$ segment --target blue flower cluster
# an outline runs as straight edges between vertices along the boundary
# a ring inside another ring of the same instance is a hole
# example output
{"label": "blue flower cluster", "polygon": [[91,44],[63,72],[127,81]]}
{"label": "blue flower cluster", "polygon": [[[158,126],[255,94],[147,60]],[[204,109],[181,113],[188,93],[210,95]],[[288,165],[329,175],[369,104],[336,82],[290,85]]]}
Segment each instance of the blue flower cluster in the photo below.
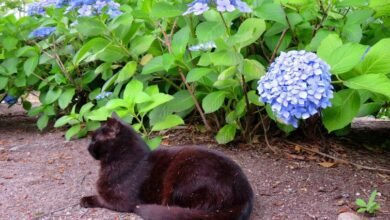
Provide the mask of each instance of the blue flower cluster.
{"label": "blue flower cluster", "polygon": [[45,8],[48,7],[55,5],[57,2],[57,0],[42,0],[38,2],[34,2],[27,5],[27,13],[29,16],[36,15],[43,15],[46,13]]}
{"label": "blue flower cluster", "polygon": [[209,42],[197,44],[197,45],[190,46],[189,49],[191,51],[205,51],[209,50],[213,48],[216,48],[216,44],[212,41],[209,41]]}
{"label": "blue flower cluster", "polygon": [[4,100],[7,104],[12,105],[16,103],[17,103],[18,98],[8,95],[6,95],[4,99]]}
{"label": "blue flower cluster", "polygon": [[225,12],[226,11],[231,12],[237,9],[242,12],[247,13],[253,12],[252,11],[252,9],[244,2],[240,0],[196,0],[188,4],[188,9],[182,14],[185,15],[190,14],[199,15],[210,9],[210,6],[216,6],[217,11],[221,12]]}
{"label": "blue flower cluster", "polygon": [[32,3],[28,5],[27,12],[28,15],[43,15],[46,13],[45,10],[46,7],[54,6],[58,8],[67,6],[66,11],[67,12],[74,10],[77,10],[79,16],[90,16],[100,14],[102,13],[104,8],[108,9],[105,12],[112,18],[116,17],[122,13],[119,9],[120,5],[112,0],[40,0],[42,1]]}
{"label": "blue flower cluster", "polygon": [[102,92],[96,96],[95,99],[97,100],[101,100],[108,97],[112,95],[112,92]]}
{"label": "blue flower cluster", "polygon": [[333,87],[331,84],[331,75],[329,71],[330,67],[315,54],[311,52],[301,51],[290,51],[286,53],[284,51],[270,66],[266,74],[258,81],[258,90],[260,97],[260,101],[270,104],[272,110],[276,115],[278,119],[297,128],[299,119],[306,119],[315,114],[321,109],[331,106],[330,98],[333,98]]}
{"label": "blue flower cluster", "polygon": [[55,27],[40,27],[42,28],[38,28],[31,32],[29,36],[31,38],[45,38],[57,30],[56,29]]}

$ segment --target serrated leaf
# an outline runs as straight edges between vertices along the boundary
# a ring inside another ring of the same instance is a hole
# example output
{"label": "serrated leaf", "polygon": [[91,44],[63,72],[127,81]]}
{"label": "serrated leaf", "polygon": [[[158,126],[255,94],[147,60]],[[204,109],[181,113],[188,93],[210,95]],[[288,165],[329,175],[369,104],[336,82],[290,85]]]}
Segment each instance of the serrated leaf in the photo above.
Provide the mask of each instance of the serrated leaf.
{"label": "serrated leaf", "polygon": [[75,124],[77,125],[73,125],[70,129],[69,128],[65,135],[66,140],[69,140],[74,136],[79,133],[81,129],[81,125],[79,124]]}
{"label": "serrated leaf", "polygon": [[151,16],[158,18],[166,18],[175,17],[181,15],[184,11],[180,8],[182,7],[178,7],[177,3],[174,5],[172,5],[166,2],[159,2],[155,4],[152,6]]}
{"label": "serrated leaf", "polygon": [[57,100],[60,96],[62,92],[62,89],[61,89],[57,87],[51,87],[46,94],[44,101],[45,104],[50,104]]}
{"label": "serrated leaf", "polygon": [[364,75],[358,76],[347,80],[342,82],[344,85],[350,88],[355,89],[362,89],[377,93],[390,97],[390,80],[386,75],[378,74],[366,74]]}
{"label": "serrated leaf", "polygon": [[204,76],[212,72],[212,69],[206,68],[194,68],[190,70],[191,71],[187,74],[186,81],[189,82],[195,82],[202,78]]}
{"label": "serrated leaf", "polygon": [[67,88],[60,96],[58,100],[59,107],[62,109],[64,109],[70,104],[72,100],[74,95],[75,95],[75,88]]}
{"label": "serrated leaf", "polygon": [[231,124],[228,124],[219,130],[216,136],[216,141],[217,139],[218,144],[225,144],[230,142],[235,139],[234,138],[236,133],[236,126]]}
{"label": "serrated leaf", "polygon": [[163,121],[158,122],[152,127],[152,131],[159,131],[164,130],[175,127],[175,126],[184,124],[184,122],[182,118],[180,116],[176,115],[167,115],[164,119]]}
{"label": "serrated leaf", "polygon": [[182,28],[177,32],[174,35],[172,41],[172,52],[175,56],[175,57],[179,58],[183,56],[186,50],[186,47],[188,43],[190,36],[190,29],[187,25],[186,27]]}
{"label": "serrated leaf", "polygon": [[226,30],[224,24],[221,22],[210,21],[206,21],[198,25],[196,29],[196,35],[200,42],[206,42],[214,40],[218,38],[226,33]]}
{"label": "serrated leaf", "polygon": [[131,41],[130,52],[133,56],[137,56],[146,52],[150,47],[155,39],[155,37],[151,35],[146,35],[142,36],[139,36],[133,40]]}
{"label": "serrated leaf", "polygon": [[216,91],[218,92],[214,92],[210,93],[203,98],[202,103],[202,108],[204,109],[205,113],[209,113],[217,111],[223,104],[225,99],[226,92],[224,91]]}
{"label": "serrated leaf", "polygon": [[374,45],[368,52],[360,66],[362,74],[385,74],[390,73],[390,38],[386,38],[381,40]]}
{"label": "serrated leaf", "polygon": [[219,51],[210,54],[210,58],[212,63],[217,66],[231,66],[239,64],[243,59],[242,55],[239,53],[231,51]]}
{"label": "serrated leaf", "polygon": [[345,73],[349,71],[359,63],[367,47],[359,44],[352,43],[348,43],[337,48],[332,52],[330,56],[325,59],[325,60],[331,67],[331,72],[335,74],[340,74]]}
{"label": "serrated leaf", "polygon": [[38,119],[37,124],[37,126],[41,131],[47,126],[49,118],[48,115],[44,114]]}
{"label": "serrated leaf", "polygon": [[39,56],[35,56],[28,58],[24,63],[23,67],[24,69],[24,73],[27,75],[25,76],[30,76],[34,71],[38,64],[39,60]]}
{"label": "serrated leaf", "polygon": [[73,118],[68,115],[64,115],[66,116],[63,116],[57,120],[56,121],[54,125],[55,128],[61,127],[62,126],[73,120]]}
{"label": "serrated leaf", "polygon": [[123,82],[129,79],[133,76],[135,72],[137,67],[137,63],[134,61],[130,61],[119,71],[118,76],[118,77],[115,82],[118,83]]}
{"label": "serrated leaf", "polygon": [[341,90],[334,94],[334,98],[331,101],[333,106],[327,108],[322,111],[322,118],[324,126],[327,128],[328,132],[334,131],[343,128],[351,123],[352,119],[355,117],[359,110],[360,106],[360,98],[359,93],[355,90],[349,89]]}
{"label": "serrated leaf", "polygon": [[126,86],[123,94],[123,98],[132,102],[134,100],[138,93],[142,92],[143,88],[143,85],[141,81],[133,79],[133,80],[130,81]]}

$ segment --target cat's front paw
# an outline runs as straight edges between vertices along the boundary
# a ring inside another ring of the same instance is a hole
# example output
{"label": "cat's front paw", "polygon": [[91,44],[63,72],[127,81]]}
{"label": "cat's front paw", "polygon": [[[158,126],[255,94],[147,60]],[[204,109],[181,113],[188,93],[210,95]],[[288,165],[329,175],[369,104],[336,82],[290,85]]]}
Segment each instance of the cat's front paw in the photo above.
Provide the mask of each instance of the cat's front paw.
{"label": "cat's front paw", "polygon": [[86,197],[82,197],[80,200],[80,206],[84,208],[88,208],[99,207],[98,199],[97,196],[88,196]]}

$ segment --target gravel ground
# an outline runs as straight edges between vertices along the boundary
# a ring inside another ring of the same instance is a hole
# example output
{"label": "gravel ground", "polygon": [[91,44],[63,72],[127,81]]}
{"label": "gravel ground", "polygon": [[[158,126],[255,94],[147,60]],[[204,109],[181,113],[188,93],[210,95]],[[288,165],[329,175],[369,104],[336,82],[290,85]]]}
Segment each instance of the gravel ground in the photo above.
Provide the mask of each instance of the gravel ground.
{"label": "gravel ground", "polygon": [[[35,119],[26,117],[23,111],[18,106],[9,109],[1,103],[0,113],[0,219],[138,219],[134,214],[120,213],[102,209],[83,209],[77,203],[82,196],[94,194],[98,168],[98,163],[91,158],[87,151],[88,139],[65,141],[63,130],[50,130],[40,133],[35,126]],[[390,175],[360,170],[348,165],[339,164],[335,167],[327,168],[320,166],[315,161],[299,160],[269,153],[263,150],[242,150],[221,148],[210,143],[206,146],[222,151],[233,159],[243,168],[249,179],[256,195],[256,199],[252,219],[273,219],[277,220],[288,219],[336,219],[339,212],[350,211],[356,198],[368,198],[372,189],[377,189],[380,193],[377,199],[381,206],[381,210],[374,219],[390,219]],[[389,153],[383,152],[379,153],[354,151],[349,156],[348,160],[377,165],[390,170]],[[170,141],[169,136],[165,143],[175,144],[175,140]]]}

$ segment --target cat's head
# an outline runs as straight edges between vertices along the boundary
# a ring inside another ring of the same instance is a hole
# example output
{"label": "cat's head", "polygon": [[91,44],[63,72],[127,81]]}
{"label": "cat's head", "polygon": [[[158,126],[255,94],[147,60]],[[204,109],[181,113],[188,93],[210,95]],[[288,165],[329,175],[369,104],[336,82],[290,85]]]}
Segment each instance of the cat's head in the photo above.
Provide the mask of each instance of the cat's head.
{"label": "cat's head", "polygon": [[115,117],[112,117],[108,119],[106,123],[99,128],[92,134],[91,141],[88,147],[88,150],[93,157],[97,160],[98,160],[103,156],[106,154],[115,147],[115,143],[116,143],[122,126],[123,126],[119,119]]}
{"label": "cat's head", "polygon": [[140,136],[128,125],[124,122],[114,113],[103,125],[92,134],[91,141],[88,147],[88,150],[93,157],[97,160],[99,160],[106,156],[111,155],[123,153],[125,151],[135,151],[139,152],[148,149],[147,146]]}

